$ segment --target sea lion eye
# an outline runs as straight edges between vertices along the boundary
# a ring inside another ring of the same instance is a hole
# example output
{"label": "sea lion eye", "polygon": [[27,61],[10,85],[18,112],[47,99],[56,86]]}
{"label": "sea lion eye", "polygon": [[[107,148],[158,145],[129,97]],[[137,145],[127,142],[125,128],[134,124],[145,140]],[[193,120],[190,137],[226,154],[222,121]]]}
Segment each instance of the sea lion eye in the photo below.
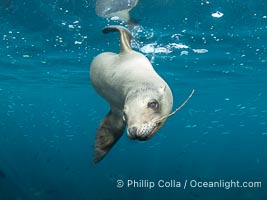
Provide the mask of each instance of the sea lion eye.
{"label": "sea lion eye", "polygon": [[125,123],[127,122],[127,116],[125,112],[123,112],[123,114],[122,118]]}
{"label": "sea lion eye", "polygon": [[159,103],[155,100],[151,100],[153,101],[148,102],[147,106],[150,108],[155,109],[157,109],[159,107]]}

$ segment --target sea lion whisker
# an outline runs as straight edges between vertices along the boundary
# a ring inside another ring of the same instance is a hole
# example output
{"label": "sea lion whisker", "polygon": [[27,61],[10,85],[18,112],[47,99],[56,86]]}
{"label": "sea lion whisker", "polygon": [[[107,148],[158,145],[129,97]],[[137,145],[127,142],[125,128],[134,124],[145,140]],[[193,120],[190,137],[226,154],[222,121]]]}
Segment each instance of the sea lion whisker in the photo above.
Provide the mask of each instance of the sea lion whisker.
{"label": "sea lion whisker", "polygon": [[195,91],[194,89],[193,89],[189,96],[187,98],[179,107],[169,114],[160,118],[155,120],[155,121],[152,122],[155,123],[159,123],[161,121],[174,115],[182,108],[185,106],[185,105],[190,99],[193,95]]}

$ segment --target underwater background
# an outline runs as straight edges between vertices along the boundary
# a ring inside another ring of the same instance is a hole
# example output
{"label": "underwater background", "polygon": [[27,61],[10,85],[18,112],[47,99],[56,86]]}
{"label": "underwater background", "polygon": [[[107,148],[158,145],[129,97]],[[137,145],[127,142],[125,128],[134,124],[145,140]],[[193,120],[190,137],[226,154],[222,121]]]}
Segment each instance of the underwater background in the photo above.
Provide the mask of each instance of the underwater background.
{"label": "underwater background", "polygon": [[[106,51],[119,52],[119,37],[117,33],[105,35],[101,32],[103,27],[112,24],[126,25],[121,22],[99,17],[95,12],[95,0],[0,0],[0,7],[0,200],[94,200],[149,199],[224,200],[222,199],[265,200],[267,196],[267,43],[267,3],[263,0],[140,0],[130,15],[139,21],[139,25],[131,29],[134,39],[132,44],[135,50],[141,52],[147,56],[156,70],[168,83],[173,92],[175,109],[182,103],[194,88],[195,93],[188,103],[160,129],[151,140],[145,142],[131,141],[125,133],[101,163],[94,165],[92,161],[95,132],[101,120],[109,110],[108,104],[93,89],[89,79],[89,69],[92,59],[100,53]],[[261,182],[261,187],[237,188],[204,188],[190,187],[182,188],[185,180],[206,181],[232,181]],[[134,187],[126,185],[129,180],[146,183],[162,180],[166,182],[182,182],[182,187],[159,187],[150,188],[138,185]],[[121,188],[117,185],[120,179],[126,184]]]}

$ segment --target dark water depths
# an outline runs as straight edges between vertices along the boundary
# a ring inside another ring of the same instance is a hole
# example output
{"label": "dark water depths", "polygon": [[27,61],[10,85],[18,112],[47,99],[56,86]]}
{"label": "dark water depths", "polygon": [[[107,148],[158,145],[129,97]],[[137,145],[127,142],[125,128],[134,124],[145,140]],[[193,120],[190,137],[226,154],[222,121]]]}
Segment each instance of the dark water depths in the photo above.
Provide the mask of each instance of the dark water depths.
{"label": "dark water depths", "polygon": [[[57,0],[53,1],[39,0],[26,1],[18,0],[0,0],[0,183],[0,200],[66,200],[165,199],[173,200],[180,199],[218,199],[264,200],[267,196],[267,78],[267,9],[266,2],[262,0],[232,1],[170,0],[140,1],[132,11],[132,17],[139,20],[140,25],[132,30],[135,40],[133,44],[135,50],[142,52],[150,59],[157,72],[169,83],[174,95],[174,106],[178,107],[194,88],[196,94],[181,111],[169,120],[165,125],[149,142],[134,142],[129,140],[125,134],[103,161],[97,165],[92,164],[94,138],[97,127],[102,118],[108,111],[108,104],[97,95],[90,84],[89,75],[90,62],[98,54],[104,51],[119,52],[118,34],[103,35],[100,29],[109,24],[120,24],[121,22],[100,18],[95,13],[95,1],[75,0]],[[261,181],[261,188],[189,188],[183,189],[185,180],[210,181]],[[176,187],[166,188],[129,187],[117,188],[117,180],[123,180],[126,185],[128,180],[155,182],[162,180],[167,181],[174,180],[182,183],[182,188]]]}

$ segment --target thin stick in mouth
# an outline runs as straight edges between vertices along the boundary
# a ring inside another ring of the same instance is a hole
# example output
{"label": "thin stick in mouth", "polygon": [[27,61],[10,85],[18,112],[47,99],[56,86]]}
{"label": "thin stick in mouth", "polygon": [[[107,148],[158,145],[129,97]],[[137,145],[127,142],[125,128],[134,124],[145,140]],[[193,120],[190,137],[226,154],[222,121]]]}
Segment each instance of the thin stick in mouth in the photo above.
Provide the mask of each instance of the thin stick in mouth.
{"label": "thin stick in mouth", "polygon": [[195,91],[194,88],[192,91],[185,101],[176,109],[171,113],[165,116],[162,116],[164,117],[158,119],[153,122],[156,123],[157,123],[163,120],[172,116],[178,112],[181,108],[185,106],[185,105],[190,99],[193,95]]}

